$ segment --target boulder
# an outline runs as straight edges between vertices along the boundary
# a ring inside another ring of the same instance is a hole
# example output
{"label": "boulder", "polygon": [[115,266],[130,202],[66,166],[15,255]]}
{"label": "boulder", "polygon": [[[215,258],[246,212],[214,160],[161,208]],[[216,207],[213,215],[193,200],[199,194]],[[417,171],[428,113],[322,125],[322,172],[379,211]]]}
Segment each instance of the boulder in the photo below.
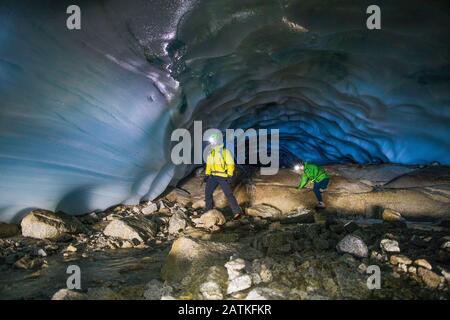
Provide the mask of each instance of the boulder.
{"label": "boulder", "polygon": [[354,256],[361,258],[367,257],[368,255],[368,248],[367,246],[362,239],[357,236],[353,235],[347,235],[337,244],[336,248],[339,252],[344,253],[348,253]]}
{"label": "boulder", "polygon": [[18,235],[20,232],[20,231],[17,225],[13,224],[9,224],[1,222],[0,223],[0,238],[4,238],[11,237]]}
{"label": "boulder", "polygon": [[387,208],[383,209],[382,218],[384,221],[391,222],[403,221],[404,220],[401,214],[397,211]]}
{"label": "boulder", "polygon": [[164,197],[171,202],[175,202],[183,206],[187,206],[192,203],[191,193],[179,188],[176,188],[171,191]]}
{"label": "boulder", "polygon": [[28,237],[40,239],[55,239],[67,234],[75,234],[87,232],[86,228],[76,218],[60,212],[55,213],[50,211],[37,209],[39,210],[34,210],[27,214],[22,220],[21,224],[22,234],[24,237]]}
{"label": "boulder", "polygon": [[449,184],[450,180],[450,166],[434,166],[415,170],[400,176],[393,179],[389,182],[385,184],[385,187],[390,188],[421,188],[425,187]]}
{"label": "boulder", "polygon": [[210,241],[205,241],[197,239],[193,239],[185,237],[181,237],[174,242],[167,258],[161,270],[162,279],[169,281],[179,281],[188,275],[202,275],[210,267],[214,265],[223,265],[230,255],[236,252],[236,247],[232,244],[227,244]]}
{"label": "boulder", "polygon": [[397,241],[389,239],[384,239],[380,241],[380,246],[383,251],[389,253],[399,253],[400,251],[399,245]]}
{"label": "boulder", "polygon": [[272,206],[265,204],[259,204],[245,209],[247,215],[255,217],[266,218],[278,218],[283,215],[282,214],[281,210],[278,209]]}
{"label": "boulder", "polygon": [[169,234],[174,235],[179,234],[181,230],[182,231],[186,229],[187,225],[187,219],[186,215],[182,212],[181,211],[177,211],[170,217],[168,230]]}
{"label": "boulder", "polygon": [[131,240],[136,239],[141,243],[146,241],[155,237],[157,232],[157,224],[141,216],[132,216],[130,217],[122,218],[111,221],[104,230],[103,233],[107,236],[114,237],[126,240]]}
{"label": "boulder", "polygon": [[192,220],[196,227],[200,227],[213,230],[218,230],[220,226],[226,223],[226,219],[222,213],[218,210],[216,209],[212,209],[203,214],[198,218],[193,218]]}

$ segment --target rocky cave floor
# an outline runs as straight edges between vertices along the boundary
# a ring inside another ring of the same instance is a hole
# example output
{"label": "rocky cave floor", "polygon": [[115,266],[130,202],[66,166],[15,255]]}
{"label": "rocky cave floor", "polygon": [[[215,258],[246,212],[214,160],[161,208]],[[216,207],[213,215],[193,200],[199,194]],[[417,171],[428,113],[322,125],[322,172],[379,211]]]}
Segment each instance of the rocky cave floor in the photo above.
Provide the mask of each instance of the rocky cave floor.
{"label": "rocky cave floor", "polygon": [[[267,204],[256,204],[258,199],[250,199],[252,205],[246,208],[248,215],[238,221],[231,221],[231,214],[226,207],[198,217],[204,211],[186,189],[173,190],[159,199],[134,206],[118,205],[107,210],[79,217],[72,217],[43,210],[34,210],[23,219],[20,227],[10,224],[0,224],[0,299],[266,299],[450,299],[450,223],[445,217],[424,221],[385,207],[380,216],[343,214],[332,207],[320,211],[296,204],[297,208],[285,212]],[[67,267],[71,265],[78,265],[81,271],[81,290],[66,290]],[[373,264],[380,268],[380,289],[369,289],[367,283]],[[200,189],[201,171],[184,181]],[[416,169],[407,172],[409,184]],[[379,192],[379,185],[373,185],[369,192]],[[347,180],[347,191],[356,192]],[[275,188],[283,188],[282,183],[274,183]],[[358,176],[359,181],[368,181],[362,178]]]}

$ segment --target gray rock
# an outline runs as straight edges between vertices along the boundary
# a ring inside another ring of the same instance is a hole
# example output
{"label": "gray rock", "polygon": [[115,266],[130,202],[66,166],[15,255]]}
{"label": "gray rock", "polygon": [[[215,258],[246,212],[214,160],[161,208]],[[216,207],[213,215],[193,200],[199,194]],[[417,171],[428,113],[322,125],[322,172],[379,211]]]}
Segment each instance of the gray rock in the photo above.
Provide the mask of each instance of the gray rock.
{"label": "gray rock", "polygon": [[23,218],[21,224],[22,232],[22,236],[40,239],[55,239],[67,234],[74,234],[87,232],[86,228],[74,217],[66,215],[60,212],[55,213],[47,210],[33,210]]}
{"label": "gray rock", "polygon": [[227,294],[231,294],[250,288],[252,284],[252,278],[250,275],[246,274],[235,278],[229,282],[228,288],[227,290]]}
{"label": "gray rock", "polygon": [[380,241],[380,246],[383,251],[389,253],[399,253],[400,251],[399,245],[397,241],[389,239],[384,239]]}
{"label": "gray rock", "polygon": [[214,281],[209,281],[200,285],[200,291],[205,299],[208,300],[222,300],[223,298],[223,294],[222,289],[218,283]]}
{"label": "gray rock", "polygon": [[164,297],[172,295],[173,289],[171,286],[167,285],[160,281],[156,279],[152,279],[146,286],[146,290],[144,293],[144,298],[147,300],[160,300]]}
{"label": "gray rock", "polygon": [[361,258],[367,257],[368,255],[368,250],[367,246],[362,239],[356,236],[352,235],[347,235],[337,244],[336,248],[339,252],[344,253],[348,253],[354,256]]}
{"label": "gray rock", "polygon": [[142,214],[147,215],[153,214],[154,212],[158,211],[158,205],[156,203],[150,202],[142,209],[141,210]]}
{"label": "gray rock", "polygon": [[174,235],[175,235],[186,229],[187,225],[187,219],[184,213],[180,211],[177,211],[177,212],[173,214],[169,220],[169,225],[168,230],[169,234]]}
{"label": "gray rock", "polygon": [[246,267],[246,263],[243,259],[239,258],[235,259],[233,259],[229,261],[225,264],[225,268],[226,268],[228,273],[228,277],[230,281],[242,275],[243,272]]}
{"label": "gray rock", "polygon": [[110,222],[103,232],[107,236],[114,237],[126,240],[131,240],[136,239],[142,243],[146,241],[155,237],[157,233],[157,224],[141,216],[133,216],[114,220]]}

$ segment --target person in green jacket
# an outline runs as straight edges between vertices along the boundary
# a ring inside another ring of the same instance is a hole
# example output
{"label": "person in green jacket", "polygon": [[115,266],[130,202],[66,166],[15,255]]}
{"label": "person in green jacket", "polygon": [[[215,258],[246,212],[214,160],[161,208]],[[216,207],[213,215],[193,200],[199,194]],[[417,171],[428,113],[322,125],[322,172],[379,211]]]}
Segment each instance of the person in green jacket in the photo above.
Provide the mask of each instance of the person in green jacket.
{"label": "person in green jacket", "polygon": [[328,174],[324,169],[319,166],[312,163],[304,162],[294,167],[297,172],[303,173],[299,184],[297,189],[303,189],[310,180],[314,183],[313,191],[318,201],[318,208],[326,208],[322,198],[322,191],[326,189],[330,181],[330,178]]}

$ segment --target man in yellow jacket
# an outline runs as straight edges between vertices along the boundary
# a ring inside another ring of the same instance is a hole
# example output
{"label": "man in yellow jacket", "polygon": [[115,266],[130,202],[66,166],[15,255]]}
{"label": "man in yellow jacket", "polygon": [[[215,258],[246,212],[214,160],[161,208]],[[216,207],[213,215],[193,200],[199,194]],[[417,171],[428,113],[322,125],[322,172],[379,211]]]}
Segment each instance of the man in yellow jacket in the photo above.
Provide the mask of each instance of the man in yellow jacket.
{"label": "man in yellow jacket", "polygon": [[230,180],[234,173],[235,167],[233,156],[229,150],[225,148],[223,144],[219,144],[219,134],[212,134],[209,140],[212,148],[210,153],[207,157],[205,175],[206,173],[205,198],[205,213],[213,208],[213,193],[217,186],[220,185],[234,214],[234,219],[238,219],[242,217],[243,213],[237,202],[236,198],[234,196],[230,186]]}

